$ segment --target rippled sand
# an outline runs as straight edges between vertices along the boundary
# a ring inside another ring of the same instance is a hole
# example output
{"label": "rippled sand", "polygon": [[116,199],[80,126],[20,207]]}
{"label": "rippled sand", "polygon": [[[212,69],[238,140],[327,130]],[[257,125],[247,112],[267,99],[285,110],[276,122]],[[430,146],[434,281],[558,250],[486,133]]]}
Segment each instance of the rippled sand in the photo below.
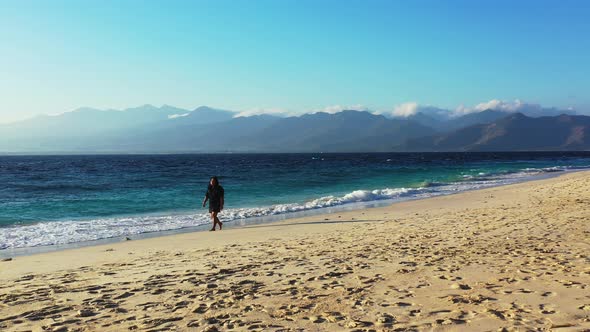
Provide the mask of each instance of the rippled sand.
{"label": "rippled sand", "polygon": [[386,207],[318,216],[219,232],[192,233],[22,257],[0,262],[0,331],[116,331],[135,330],[158,331],[244,330],[253,331],[311,331],[470,330],[475,331],[530,330],[582,331],[590,328],[590,172],[563,175],[557,178],[399,204]]}

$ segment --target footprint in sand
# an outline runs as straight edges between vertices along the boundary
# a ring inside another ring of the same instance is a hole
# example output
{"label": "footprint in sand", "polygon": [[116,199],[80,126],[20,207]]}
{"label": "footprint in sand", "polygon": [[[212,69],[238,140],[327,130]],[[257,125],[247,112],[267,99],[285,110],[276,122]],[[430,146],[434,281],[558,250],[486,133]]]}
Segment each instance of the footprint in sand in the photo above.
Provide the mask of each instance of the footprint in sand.
{"label": "footprint in sand", "polygon": [[447,297],[451,302],[455,303],[474,304],[479,304],[477,305],[491,301],[495,301],[496,299],[479,294],[477,295],[452,295],[448,297]]}
{"label": "footprint in sand", "polygon": [[376,323],[375,325],[383,327],[389,327],[393,325],[396,321],[395,317],[387,313],[381,313],[380,315],[379,313],[376,319]]}
{"label": "footprint in sand", "polygon": [[344,320],[347,318],[339,312],[335,311],[329,311],[331,312],[326,312],[322,313],[322,317],[328,321],[332,323],[333,323]]}
{"label": "footprint in sand", "polygon": [[549,304],[540,304],[539,309],[540,307],[540,312],[544,314],[555,314],[557,311],[553,305]]}
{"label": "footprint in sand", "polygon": [[464,284],[455,283],[450,286],[451,290],[452,289],[469,290],[472,289],[469,285],[465,284]]}

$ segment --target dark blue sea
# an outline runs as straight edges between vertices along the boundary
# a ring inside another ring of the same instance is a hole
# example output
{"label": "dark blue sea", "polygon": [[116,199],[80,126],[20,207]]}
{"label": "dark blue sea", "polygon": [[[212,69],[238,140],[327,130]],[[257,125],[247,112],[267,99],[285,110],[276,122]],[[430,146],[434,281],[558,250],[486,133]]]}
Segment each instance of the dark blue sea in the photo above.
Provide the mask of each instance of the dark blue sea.
{"label": "dark blue sea", "polygon": [[210,176],[218,176],[226,194],[226,208],[220,216],[224,222],[246,224],[254,218],[279,215],[290,216],[295,212],[358,207],[378,201],[385,203],[447,194],[528,180],[546,174],[590,168],[590,152],[519,152],[515,153],[387,153],[353,154],[211,154],[189,155],[97,155],[53,156],[0,156],[0,249],[55,245],[129,236],[151,232],[196,228],[209,223],[206,210],[200,206]]}

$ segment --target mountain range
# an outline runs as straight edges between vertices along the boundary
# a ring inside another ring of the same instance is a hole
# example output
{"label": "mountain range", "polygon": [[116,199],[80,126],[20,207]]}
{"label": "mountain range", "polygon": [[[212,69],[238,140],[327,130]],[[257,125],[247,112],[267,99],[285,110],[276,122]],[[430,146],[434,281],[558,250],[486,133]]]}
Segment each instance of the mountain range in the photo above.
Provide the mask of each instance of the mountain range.
{"label": "mountain range", "polygon": [[571,115],[547,116],[535,118],[526,116],[520,113],[514,113],[491,122],[472,125],[449,132],[408,140],[396,149],[404,151],[523,151],[590,150],[590,116]]}
{"label": "mountain range", "polygon": [[317,113],[286,117],[263,115],[244,117],[235,112],[202,106],[193,110],[187,110],[166,105],[159,107],[146,105],[121,111],[84,108],[54,116],[40,116],[14,123],[0,125],[0,152],[7,153],[174,153],[197,152],[376,152],[399,151],[511,151],[534,150],[590,150],[590,117],[570,114],[536,117],[490,109],[455,117],[444,117],[418,112],[406,117],[388,117],[364,111],[346,110],[335,113]]}

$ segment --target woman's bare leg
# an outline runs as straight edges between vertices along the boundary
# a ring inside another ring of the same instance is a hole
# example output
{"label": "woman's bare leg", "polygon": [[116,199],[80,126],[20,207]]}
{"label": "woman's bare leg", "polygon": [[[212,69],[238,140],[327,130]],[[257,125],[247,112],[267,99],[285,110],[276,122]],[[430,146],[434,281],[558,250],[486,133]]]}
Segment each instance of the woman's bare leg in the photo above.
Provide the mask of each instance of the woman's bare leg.
{"label": "woman's bare leg", "polygon": [[214,218],[215,221],[214,222],[218,224],[219,224],[220,230],[222,230],[222,223],[217,216],[218,212],[215,212],[215,218],[214,216],[215,220]]}
{"label": "woman's bare leg", "polygon": [[213,229],[212,227],[211,231],[215,231],[215,229],[217,222],[218,218],[217,220],[217,212],[211,212],[211,216],[213,223]]}

